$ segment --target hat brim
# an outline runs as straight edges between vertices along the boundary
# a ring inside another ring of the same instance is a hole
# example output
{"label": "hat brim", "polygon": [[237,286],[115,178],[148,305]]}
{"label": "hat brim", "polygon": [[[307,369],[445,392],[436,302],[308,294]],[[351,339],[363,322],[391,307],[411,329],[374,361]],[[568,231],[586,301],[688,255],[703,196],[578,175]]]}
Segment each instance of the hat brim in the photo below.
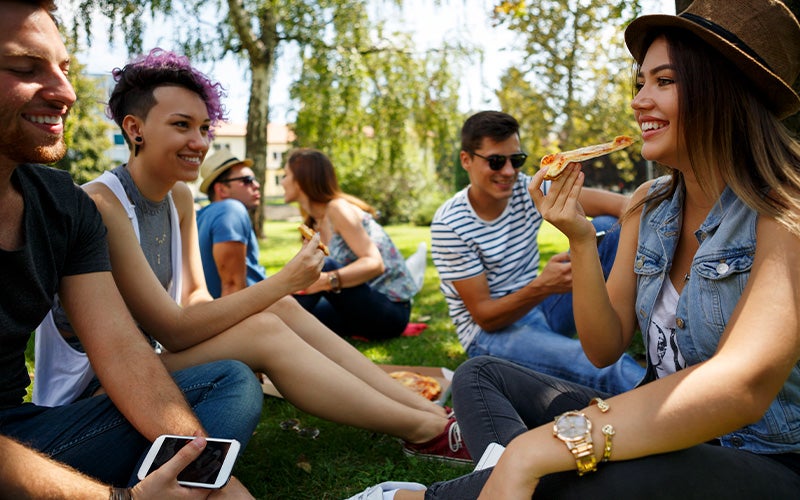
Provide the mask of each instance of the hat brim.
{"label": "hat brim", "polygon": [[695,34],[719,52],[729,61],[736,66],[761,93],[761,97],[779,119],[783,119],[800,111],[800,98],[794,90],[773,72],[748,54],[715,33],[689,20],[678,16],[658,14],[639,17],[627,26],[625,33],[625,41],[629,51],[636,61],[641,64],[645,55],[644,42],[649,32],[666,28],[682,28]]}
{"label": "hat brim", "polygon": [[220,175],[234,167],[242,165],[250,168],[253,164],[253,161],[249,159],[239,160],[234,158],[229,163],[224,163],[215,169],[206,177],[202,180],[200,187],[201,192],[208,194],[208,189],[210,186]]}

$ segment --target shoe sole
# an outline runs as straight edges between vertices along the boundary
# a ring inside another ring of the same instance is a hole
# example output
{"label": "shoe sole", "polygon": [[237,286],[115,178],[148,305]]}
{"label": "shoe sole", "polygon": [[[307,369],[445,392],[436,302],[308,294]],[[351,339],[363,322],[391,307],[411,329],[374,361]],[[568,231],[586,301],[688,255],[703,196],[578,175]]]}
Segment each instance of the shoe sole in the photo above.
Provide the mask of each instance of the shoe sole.
{"label": "shoe sole", "polygon": [[456,458],[454,457],[446,457],[439,455],[434,455],[421,453],[410,450],[404,447],[403,449],[403,453],[408,456],[413,457],[424,460],[441,462],[446,463],[453,465],[469,465],[473,464],[472,460]]}

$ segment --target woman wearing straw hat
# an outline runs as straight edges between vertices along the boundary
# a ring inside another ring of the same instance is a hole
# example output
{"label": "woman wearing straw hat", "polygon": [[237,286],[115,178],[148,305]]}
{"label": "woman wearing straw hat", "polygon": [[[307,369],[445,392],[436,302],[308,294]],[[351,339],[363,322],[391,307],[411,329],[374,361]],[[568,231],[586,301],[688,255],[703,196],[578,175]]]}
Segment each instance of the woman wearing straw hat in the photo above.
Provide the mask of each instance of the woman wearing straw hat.
{"label": "woman wearing straw hat", "polygon": [[[496,360],[475,357],[457,370],[454,382],[454,400],[469,451],[478,458],[492,440],[507,447],[495,466],[426,489],[425,498],[497,498],[510,499],[535,498],[798,498],[800,486],[800,146],[779,120],[800,111],[800,97],[791,89],[800,72],[800,25],[784,5],[774,0],[698,0],[678,16],[655,15],[638,18],[626,29],[625,40],[637,63],[636,94],[631,105],[642,132],[643,156],[671,168],[671,175],[646,183],[635,193],[622,228],[618,253],[608,281],[604,283],[591,227],[576,199],[585,178],[576,163],[544,196],[539,190],[544,172],[537,173],[529,189],[541,214],[569,237],[574,280],[574,307],[579,335],[588,357],[600,367],[618,359],[639,327],[647,350],[648,382],[631,391],[603,401],[596,392]],[[422,492],[404,491],[395,498],[421,498]]]}

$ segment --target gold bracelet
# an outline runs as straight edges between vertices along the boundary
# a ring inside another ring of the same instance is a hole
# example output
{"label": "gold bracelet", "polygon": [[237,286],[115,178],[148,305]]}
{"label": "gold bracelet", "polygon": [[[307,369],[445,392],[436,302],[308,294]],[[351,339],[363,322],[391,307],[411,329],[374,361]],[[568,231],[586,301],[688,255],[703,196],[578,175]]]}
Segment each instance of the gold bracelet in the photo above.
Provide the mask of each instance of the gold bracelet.
{"label": "gold bracelet", "polygon": [[612,439],[615,434],[615,430],[611,424],[606,424],[600,429],[604,436],[604,452],[601,461],[606,462],[610,460],[612,451]]}
{"label": "gold bracelet", "polygon": [[610,407],[607,402],[606,402],[602,399],[598,397],[595,397],[590,400],[589,404],[590,406],[594,404],[596,404],[602,413],[605,413],[609,411]]}

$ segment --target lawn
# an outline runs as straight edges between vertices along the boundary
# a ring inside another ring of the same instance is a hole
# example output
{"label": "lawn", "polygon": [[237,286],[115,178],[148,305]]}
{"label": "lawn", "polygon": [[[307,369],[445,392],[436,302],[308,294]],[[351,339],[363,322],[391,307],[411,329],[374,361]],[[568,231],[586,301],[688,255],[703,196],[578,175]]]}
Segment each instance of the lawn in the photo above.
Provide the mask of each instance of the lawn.
{"label": "lawn", "polygon": [[[361,491],[368,486],[385,480],[414,481],[426,484],[459,476],[472,469],[467,466],[453,466],[406,457],[402,452],[400,442],[395,438],[325,421],[304,413],[283,400],[266,396],[261,419],[253,437],[234,469],[234,473],[248,488],[256,498],[289,500],[312,499],[343,499]],[[402,338],[379,342],[352,341],[357,348],[375,362],[389,364],[437,366],[454,369],[466,359],[448,315],[445,301],[438,289],[439,279],[429,254],[423,289],[414,299],[411,321],[428,323],[428,328],[419,336]],[[275,272],[296,253],[300,244],[297,223],[268,221],[265,226],[266,237],[261,243],[261,260],[269,272]],[[429,228],[406,225],[398,225],[385,228],[401,251],[406,257],[415,251],[420,240],[430,244]],[[543,262],[567,247],[566,239],[551,226],[544,224],[539,239]],[[302,427],[314,427],[320,430],[319,438],[311,439],[293,431],[281,429],[280,423],[291,418],[299,419]],[[33,371],[33,337],[26,353],[29,371]]]}
{"label": "lawn", "polygon": [[[281,399],[266,397],[262,417],[255,434],[236,467],[235,473],[258,499],[341,499],[356,493],[368,486],[386,480],[416,481],[426,484],[459,476],[469,471],[470,467],[457,467],[409,458],[403,454],[399,442],[394,438],[320,420],[301,411]],[[414,299],[411,321],[428,323],[428,328],[418,337],[406,337],[380,342],[351,341],[361,352],[378,363],[441,366],[454,369],[466,359],[448,316],[445,301],[438,289],[439,280],[429,255],[423,290]],[[274,272],[297,252],[299,241],[296,223],[267,221],[265,228],[266,237],[261,244],[262,262],[269,272]],[[421,240],[430,243],[429,228],[400,225],[385,228],[404,255],[412,254]],[[545,225],[539,238],[543,263],[553,254],[564,250],[567,245],[564,237],[549,225]],[[317,427],[320,431],[319,437],[313,440],[292,431],[281,430],[280,423],[288,418],[298,418],[304,427]]]}

